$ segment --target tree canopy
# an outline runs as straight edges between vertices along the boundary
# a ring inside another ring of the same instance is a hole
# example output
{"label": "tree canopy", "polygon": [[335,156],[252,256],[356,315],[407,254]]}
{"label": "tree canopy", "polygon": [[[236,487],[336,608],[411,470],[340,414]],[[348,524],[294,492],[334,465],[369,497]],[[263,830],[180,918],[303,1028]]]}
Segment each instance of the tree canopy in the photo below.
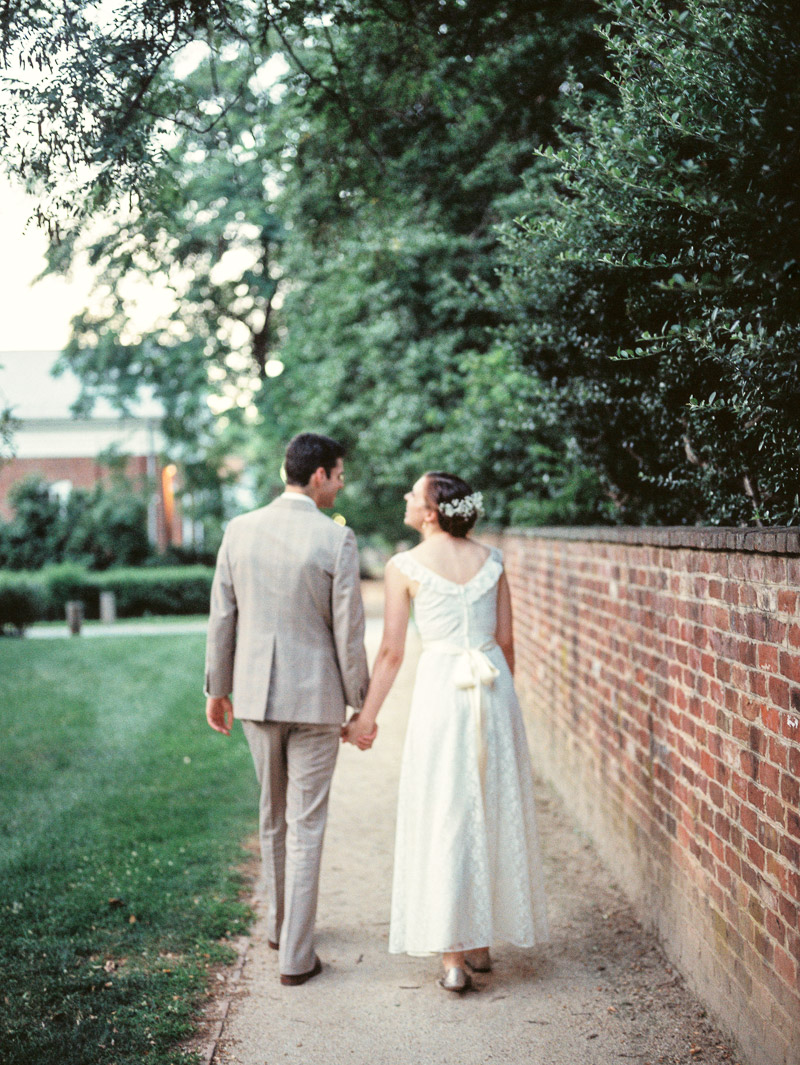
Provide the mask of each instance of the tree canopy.
{"label": "tree canopy", "polygon": [[589,98],[574,76],[569,80],[562,149],[545,153],[552,167],[545,182],[529,183],[525,217],[504,232],[508,250],[504,290],[516,312],[513,346],[525,367],[547,381],[582,449],[609,486],[621,518],[644,522],[793,523],[799,518],[800,443],[798,353],[800,310],[796,297],[800,252],[800,194],[798,45],[792,4],[690,0],[674,8],[649,0],[616,0],[606,5],[613,22],[605,35],[617,97]]}
{"label": "tree canopy", "polygon": [[[312,426],[340,437],[352,450],[348,518],[361,527],[398,531],[398,496],[421,469],[449,465],[482,487],[498,522],[791,522],[797,519],[796,314],[791,296],[797,265],[797,61],[788,2],[625,0],[563,4],[554,0],[302,0],[222,4],[128,0],[113,7],[74,2],[4,6],[5,60],[20,69],[0,131],[5,162],[42,195],[42,218],[54,234],[51,269],[66,269],[83,247],[98,270],[98,294],[76,323],[65,358],[84,381],[87,401],[101,393],[122,402],[146,379],[166,403],[168,432],[182,446],[189,487],[212,489],[224,455],[236,449],[246,456],[266,498],[275,484],[281,446],[293,432]],[[134,277],[172,294],[162,318],[144,330],[130,313]]]}

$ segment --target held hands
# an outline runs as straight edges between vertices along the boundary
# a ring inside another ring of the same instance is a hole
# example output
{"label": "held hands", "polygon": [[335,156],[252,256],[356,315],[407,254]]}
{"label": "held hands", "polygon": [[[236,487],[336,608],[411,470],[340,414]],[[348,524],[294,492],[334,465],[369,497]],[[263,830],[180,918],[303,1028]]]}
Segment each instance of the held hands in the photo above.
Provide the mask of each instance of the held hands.
{"label": "held hands", "polygon": [[378,734],[378,727],[376,723],[370,724],[360,719],[360,715],[356,713],[342,727],[341,739],[356,746],[361,750],[369,750]]}
{"label": "held hands", "polygon": [[230,735],[233,721],[233,707],[229,696],[217,697],[208,696],[206,703],[206,718],[211,728],[225,735]]}
{"label": "held hands", "polygon": [[[206,718],[211,728],[225,735],[230,735],[233,721],[233,707],[229,697],[207,697],[206,706]],[[341,738],[343,742],[349,742],[363,750],[368,750],[372,745],[377,735],[378,729],[377,724],[370,725],[361,721],[359,715],[355,713],[342,728]]]}

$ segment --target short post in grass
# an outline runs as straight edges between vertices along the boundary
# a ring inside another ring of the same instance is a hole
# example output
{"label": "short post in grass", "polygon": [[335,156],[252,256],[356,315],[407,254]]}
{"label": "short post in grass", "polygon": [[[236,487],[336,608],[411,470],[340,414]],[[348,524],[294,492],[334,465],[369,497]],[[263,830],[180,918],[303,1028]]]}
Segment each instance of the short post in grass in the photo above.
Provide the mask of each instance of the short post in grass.
{"label": "short post in grass", "polygon": [[84,605],[82,601],[72,600],[66,602],[66,617],[69,634],[75,636],[80,635],[84,614]]}
{"label": "short post in grass", "polygon": [[110,624],[116,622],[116,608],[115,593],[111,591],[104,591],[100,593],[99,602],[100,618],[101,622]]}

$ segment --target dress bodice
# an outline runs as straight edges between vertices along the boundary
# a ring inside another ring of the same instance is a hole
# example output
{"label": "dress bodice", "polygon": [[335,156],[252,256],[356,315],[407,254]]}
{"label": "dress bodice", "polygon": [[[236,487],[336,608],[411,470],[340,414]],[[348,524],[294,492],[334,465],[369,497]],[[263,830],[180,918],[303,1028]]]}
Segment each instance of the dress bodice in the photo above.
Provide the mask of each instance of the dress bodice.
{"label": "dress bodice", "polygon": [[462,585],[442,577],[422,564],[409,551],[394,555],[390,562],[411,579],[419,583],[419,588],[414,600],[414,619],[424,645],[445,642],[465,647],[480,647],[495,636],[497,617],[497,584],[503,569],[500,552],[493,548],[477,575]]}

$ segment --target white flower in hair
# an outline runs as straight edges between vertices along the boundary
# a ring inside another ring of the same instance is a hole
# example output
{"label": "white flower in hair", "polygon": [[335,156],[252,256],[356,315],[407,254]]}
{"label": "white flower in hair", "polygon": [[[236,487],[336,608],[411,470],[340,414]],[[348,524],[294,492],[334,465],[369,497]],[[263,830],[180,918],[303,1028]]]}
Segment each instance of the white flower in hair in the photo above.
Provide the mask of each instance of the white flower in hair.
{"label": "white flower in hair", "polygon": [[448,517],[453,517],[457,516],[467,518],[471,518],[474,514],[481,515],[483,512],[483,497],[481,492],[475,492],[471,494],[449,502],[440,502],[438,505],[438,511]]}

